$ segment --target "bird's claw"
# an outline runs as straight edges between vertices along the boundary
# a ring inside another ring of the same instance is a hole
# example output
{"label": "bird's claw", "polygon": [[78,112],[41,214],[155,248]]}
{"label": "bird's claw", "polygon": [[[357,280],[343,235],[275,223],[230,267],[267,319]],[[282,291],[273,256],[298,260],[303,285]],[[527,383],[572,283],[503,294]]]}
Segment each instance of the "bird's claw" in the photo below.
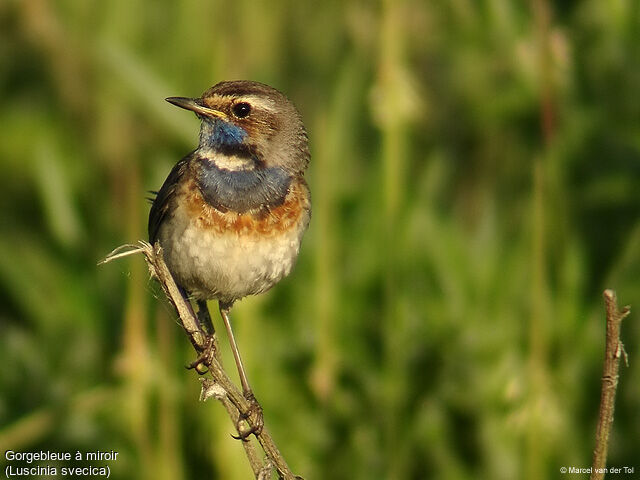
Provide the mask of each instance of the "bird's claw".
{"label": "bird's claw", "polygon": [[204,347],[200,355],[196,360],[189,364],[186,368],[189,369],[195,369],[198,374],[203,375],[208,371],[208,367],[211,365],[216,354],[216,350],[215,339],[214,335],[207,335]]}
{"label": "bird's claw", "polygon": [[[245,441],[254,433],[256,437],[261,434],[264,427],[264,420],[262,407],[260,406],[252,392],[244,394],[249,403],[249,407],[245,412],[240,412],[236,425],[236,430],[238,431],[238,435],[230,435],[235,439]],[[249,428],[243,428],[242,423],[244,420],[249,426]],[[250,423],[249,420],[253,420]]]}

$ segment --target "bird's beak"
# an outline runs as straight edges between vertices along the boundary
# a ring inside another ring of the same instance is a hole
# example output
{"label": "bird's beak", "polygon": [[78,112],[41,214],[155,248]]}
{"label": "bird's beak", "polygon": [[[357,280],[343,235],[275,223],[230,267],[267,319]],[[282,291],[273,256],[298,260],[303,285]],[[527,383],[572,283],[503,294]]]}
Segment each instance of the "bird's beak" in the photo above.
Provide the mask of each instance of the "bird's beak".
{"label": "bird's beak", "polygon": [[225,120],[229,117],[223,112],[212,109],[203,105],[200,99],[195,99],[183,97],[169,97],[164,100],[170,103],[184,109],[190,110],[199,115],[222,118],[221,119]]}

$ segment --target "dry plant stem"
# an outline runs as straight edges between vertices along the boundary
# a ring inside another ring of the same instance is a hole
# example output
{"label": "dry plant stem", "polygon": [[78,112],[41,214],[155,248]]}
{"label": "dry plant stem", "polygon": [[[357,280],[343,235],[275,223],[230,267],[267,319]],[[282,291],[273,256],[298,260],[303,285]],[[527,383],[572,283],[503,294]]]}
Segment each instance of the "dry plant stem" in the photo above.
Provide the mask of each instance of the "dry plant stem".
{"label": "dry plant stem", "polygon": [[[139,241],[138,245],[126,245],[115,250],[100,263],[106,263],[112,260],[137,253],[144,253],[151,275],[158,280],[163,290],[178,313],[181,324],[198,355],[204,351],[206,344],[206,338],[204,333],[199,327],[192,308],[185,300],[164,262],[160,246],[156,244],[153,248],[148,242]],[[216,353],[212,360],[208,372],[214,381],[208,380],[205,386],[203,383],[203,398],[215,397],[221,402],[229,414],[234,425],[238,425],[238,420],[240,413],[249,411],[251,405],[225,372]],[[267,456],[264,464],[253,446],[248,442],[243,442],[246,454],[256,478],[265,476],[265,469],[270,464],[277,470],[279,477],[285,480],[294,480],[302,478],[293,474],[266,428],[255,436]],[[245,420],[252,426],[253,419],[249,418]]]}
{"label": "dry plant stem", "polygon": [[604,469],[606,464],[609,436],[613,419],[615,400],[618,382],[618,375],[620,359],[625,354],[623,345],[620,339],[620,328],[622,320],[630,313],[630,307],[626,306],[622,310],[618,310],[616,295],[613,290],[607,289],[603,293],[606,310],[606,344],[604,365],[602,381],[601,399],[592,466],[591,480],[599,480],[605,477]]}
{"label": "dry plant stem", "polygon": [[[240,414],[237,408],[231,402],[227,396],[225,391],[217,385],[212,379],[202,379],[202,384],[201,400],[206,400],[212,396],[221,402],[232,420],[236,418],[235,425],[240,419]],[[268,466],[270,475],[274,465],[268,460],[263,464],[261,456],[257,450],[254,442],[247,441],[243,441],[242,444],[254,474],[258,480]]]}

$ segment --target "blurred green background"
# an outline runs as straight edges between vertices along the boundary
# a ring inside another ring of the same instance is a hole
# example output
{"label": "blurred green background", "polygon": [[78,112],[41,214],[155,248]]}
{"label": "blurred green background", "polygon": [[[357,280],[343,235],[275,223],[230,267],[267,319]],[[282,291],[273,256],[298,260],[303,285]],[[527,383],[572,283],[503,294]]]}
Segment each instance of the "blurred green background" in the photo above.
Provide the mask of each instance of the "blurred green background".
{"label": "blurred green background", "polygon": [[[220,404],[199,404],[197,375],[183,368],[195,355],[157,286],[150,281],[141,255],[99,267],[95,264],[114,247],[146,237],[146,191],[158,189],[173,164],[197,145],[198,119],[164,102],[165,96],[197,96],[220,80],[246,78],[268,83],[285,92],[299,106],[310,135],[313,161],[307,176],[313,193],[314,215],[295,272],[266,295],[241,301],[231,315],[254,389],[264,408],[267,425],[293,470],[309,479],[535,479],[560,477],[560,466],[590,466],[598,405],[604,342],[603,288],[615,288],[621,303],[640,307],[640,7],[636,0],[532,1],[485,0],[302,2],[96,0],[1,0],[0,13],[0,450],[119,451],[111,466],[113,479],[250,478],[240,443],[228,438],[233,428]],[[608,465],[640,467],[640,366],[638,316],[633,311],[622,327],[631,366],[622,368]]]}

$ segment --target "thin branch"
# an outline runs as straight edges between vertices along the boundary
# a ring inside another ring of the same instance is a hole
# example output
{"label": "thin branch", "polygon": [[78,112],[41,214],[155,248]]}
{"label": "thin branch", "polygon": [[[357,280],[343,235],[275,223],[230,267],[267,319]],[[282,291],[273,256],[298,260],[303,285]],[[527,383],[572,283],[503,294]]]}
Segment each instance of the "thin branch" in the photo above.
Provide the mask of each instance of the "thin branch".
{"label": "thin branch", "polygon": [[[238,410],[230,401],[225,390],[213,380],[209,378],[201,378],[201,391],[200,400],[205,401],[212,397],[220,401],[226,410],[233,423],[237,426],[240,419],[240,415]],[[261,472],[263,472],[267,466],[270,466],[269,476],[273,468],[273,464],[267,460],[264,464],[254,442],[244,441],[242,443],[253,472],[257,479],[260,479]]]}
{"label": "thin branch", "polygon": [[620,340],[620,329],[622,320],[630,313],[630,307],[626,306],[622,310],[618,310],[616,294],[613,290],[608,289],[603,292],[606,310],[606,344],[599,415],[596,433],[596,440],[593,458],[590,480],[599,480],[604,479],[610,431],[613,420],[615,401],[617,389],[620,358],[624,355],[626,360],[626,355],[623,344]]}
{"label": "thin branch", "polygon": [[[206,335],[200,328],[190,304],[186,302],[179,290],[163,259],[162,251],[159,243],[152,247],[149,243],[140,240],[137,245],[125,245],[116,249],[99,264],[103,264],[122,257],[138,253],[144,253],[151,276],[156,278],[178,314],[182,326],[197,354],[203,353],[206,346]],[[213,397],[220,401],[227,411],[240,436],[242,436],[240,417],[253,427],[253,419],[239,413],[250,412],[250,404],[241,392],[233,383],[223,368],[220,359],[217,348],[208,369],[211,379],[207,378],[202,381],[201,401]],[[256,437],[267,457],[263,462],[254,445],[249,441],[242,441],[246,455],[256,478],[260,479],[269,478],[269,473],[274,467],[282,480],[298,480],[302,478],[293,474],[266,428],[265,427]]]}

